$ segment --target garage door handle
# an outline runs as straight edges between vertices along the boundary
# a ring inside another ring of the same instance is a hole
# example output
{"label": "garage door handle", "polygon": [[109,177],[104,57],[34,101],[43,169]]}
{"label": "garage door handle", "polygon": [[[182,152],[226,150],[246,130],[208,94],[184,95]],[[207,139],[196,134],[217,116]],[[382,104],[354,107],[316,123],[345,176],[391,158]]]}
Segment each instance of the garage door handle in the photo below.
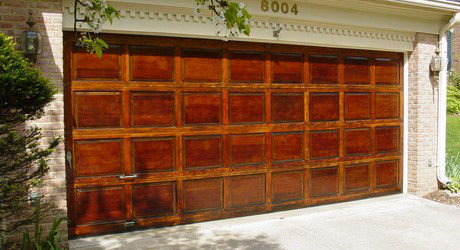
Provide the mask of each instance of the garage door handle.
{"label": "garage door handle", "polygon": [[129,175],[123,175],[125,174],[119,176],[120,181],[121,180],[132,180],[137,178],[138,176],[137,174]]}

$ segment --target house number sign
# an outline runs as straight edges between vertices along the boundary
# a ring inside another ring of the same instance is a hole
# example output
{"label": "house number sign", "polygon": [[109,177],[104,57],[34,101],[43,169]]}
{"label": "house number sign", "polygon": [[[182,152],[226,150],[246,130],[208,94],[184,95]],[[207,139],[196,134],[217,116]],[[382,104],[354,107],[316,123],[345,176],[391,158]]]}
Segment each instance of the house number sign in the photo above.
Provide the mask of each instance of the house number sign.
{"label": "house number sign", "polygon": [[292,4],[285,2],[274,1],[262,0],[261,3],[261,11],[266,12],[270,11],[276,13],[282,12],[280,13],[287,14],[291,13],[297,15],[298,15],[298,13],[297,4]]}

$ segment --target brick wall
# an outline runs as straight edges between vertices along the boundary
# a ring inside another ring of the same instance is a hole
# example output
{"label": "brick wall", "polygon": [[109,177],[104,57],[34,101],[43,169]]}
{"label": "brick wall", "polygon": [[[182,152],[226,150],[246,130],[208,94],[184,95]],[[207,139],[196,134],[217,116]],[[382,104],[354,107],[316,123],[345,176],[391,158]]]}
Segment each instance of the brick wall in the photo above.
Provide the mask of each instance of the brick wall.
{"label": "brick wall", "polygon": [[437,84],[430,78],[429,67],[430,63],[438,42],[438,36],[434,35],[417,33],[413,52],[408,55],[409,77],[408,120],[408,192],[419,195],[422,195],[437,188],[436,164],[437,160],[436,156],[437,148],[437,92],[436,88]]}
{"label": "brick wall", "polygon": [[[0,0],[0,31],[5,33],[14,37],[16,42],[19,43],[19,39],[23,31],[29,27],[25,22],[32,10],[35,23],[34,29],[38,30],[42,36],[43,42],[41,55],[39,55],[35,66],[41,70],[44,76],[52,81],[60,90],[55,99],[46,109],[45,116],[40,119],[29,124],[41,127],[45,136],[44,141],[48,141],[49,138],[57,136],[64,137],[64,112],[62,88],[63,88],[63,50],[62,27],[62,0]],[[47,160],[51,170],[48,177],[42,192],[48,195],[49,199],[53,200],[56,208],[53,212],[62,216],[66,216],[66,201],[64,155],[64,146],[62,143],[56,152]],[[62,225],[62,233],[67,234],[66,226]]]}

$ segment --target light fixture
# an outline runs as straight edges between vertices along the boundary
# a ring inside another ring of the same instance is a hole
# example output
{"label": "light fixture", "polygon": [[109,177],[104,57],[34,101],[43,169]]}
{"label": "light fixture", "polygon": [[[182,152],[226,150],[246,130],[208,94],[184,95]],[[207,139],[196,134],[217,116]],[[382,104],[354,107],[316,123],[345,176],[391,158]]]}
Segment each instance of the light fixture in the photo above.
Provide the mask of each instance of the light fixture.
{"label": "light fixture", "polygon": [[32,17],[33,13],[29,11],[29,17],[27,21],[26,22],[29,27],[29,29],[23,32],[21,40],[21,48],[24,52],[26,57],[32,62],[35,63],[37,59],[37,55],[41,53],[42,41],[41,34],[37,31],[33,30],[32,28],[35,24]]}
{"label": "light fixture", "polygon": [[440,55],[439,46],[437,46],[435,53],[435,54],[432,58],[431,62],[430,63],[430,70],[432,75],[436,80],[439,78],[439,74],[442,69],[443,69],[444,65],[444,63],[441,56]]}

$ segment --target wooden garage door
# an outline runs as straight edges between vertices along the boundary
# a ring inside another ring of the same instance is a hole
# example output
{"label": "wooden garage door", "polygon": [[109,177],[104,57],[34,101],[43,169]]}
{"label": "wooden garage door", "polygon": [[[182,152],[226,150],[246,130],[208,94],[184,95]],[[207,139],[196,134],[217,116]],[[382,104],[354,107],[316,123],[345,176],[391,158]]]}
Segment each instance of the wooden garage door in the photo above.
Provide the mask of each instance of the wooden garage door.
{"label": "wooden garage door", "polygon": [[66,34],[65,53],[66,74],[65,103],[68,197],[70,235],[74,236],[152,226],[172,225],[347,200],[401,190],[403,93],[402,78],[402,54],[395,53],[190,39],[113,35],[105,36],[111,47],[100,60],[78,48],[72,49],[72,34]]}

